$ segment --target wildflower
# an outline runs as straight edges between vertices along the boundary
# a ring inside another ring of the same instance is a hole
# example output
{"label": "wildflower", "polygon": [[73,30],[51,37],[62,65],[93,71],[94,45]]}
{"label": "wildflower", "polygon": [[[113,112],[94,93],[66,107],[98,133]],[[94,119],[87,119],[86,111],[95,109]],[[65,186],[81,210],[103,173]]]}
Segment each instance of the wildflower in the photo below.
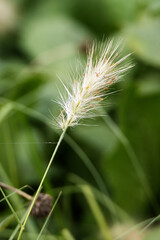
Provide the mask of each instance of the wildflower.
{"label": "wildflower", "polygon": [[[105,47],[101,46],[101,49],[98,49],[94,43],[89,52],[88,58],[85,70],[83,75],[79,79],[74,81],[71,87],[66,87],[64,83],[63,85],[67,93],[67,97],[65,97],[60,94],[60,100],[57,102],[61,105],[62,110],[59,116],[56,120],[57,124],[61,129],[66,130],[68,127],[78,125],[80,120],[85,118],[89,118],[95,116],[95,109],[97,109],[100,103],[104,98],[107,94],[106,91],[111,85],[119,80],[127,69],[131,68],[131,65],[123,63],[124,61],[130,54],[127,55],[119,59],[119,43],[113,48],[113,41],[110,41]],[[96,54],[97,50],[99,50],[99,59]]]}

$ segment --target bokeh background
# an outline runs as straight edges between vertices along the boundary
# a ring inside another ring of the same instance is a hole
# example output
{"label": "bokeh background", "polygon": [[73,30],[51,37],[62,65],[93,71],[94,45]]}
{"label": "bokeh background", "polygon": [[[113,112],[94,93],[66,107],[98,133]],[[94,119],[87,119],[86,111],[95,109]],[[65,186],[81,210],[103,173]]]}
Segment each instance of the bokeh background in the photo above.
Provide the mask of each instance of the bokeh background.
{"label": "bokeh background", "polygon": [[[66,83],[78,73],[77,66],[80,62],[85,63],[88,44],[95,40],[100,41],[114,37],[116,42],[122,39],[124,54],[132,52],[131,61],[135,66],[126,75],[123,81],[113,86],[113,93],[106,101],[104,117],[89,121],[90,127],[80,126],[69,130],[58,152],[44,184],[42,191],[52,195],[55,201],[61,189],[62,194],[50,218],[41,239],[71,240],[75,239],[90,240],[107,239],[104,232],[108,223],[113,239],[119,239],[160,240],[160,231],[159,218],[154,219],[160,212],[160,0],[154,0],[54,0],[0,0],[0,181],[18,188],[25,186],[25,191],[33,195],[45,170],[60,132],[54,128],[52,115],[57,116],[60,109],[54,101],[59,95],[57,88],[63,89],[59,81],[59,77]],[[10,239],[17,224],[8,206],[5,201],[0,201],[0,239]],[[45,219],[38,219],[31,217],[22,239],[36,239]],[[9,200],[18,214],[22,214],[28,201],[14,194]],[[156,223],[149,227],[147,226],[153,218]],[[6,195],[12,191],[5,191]]]}

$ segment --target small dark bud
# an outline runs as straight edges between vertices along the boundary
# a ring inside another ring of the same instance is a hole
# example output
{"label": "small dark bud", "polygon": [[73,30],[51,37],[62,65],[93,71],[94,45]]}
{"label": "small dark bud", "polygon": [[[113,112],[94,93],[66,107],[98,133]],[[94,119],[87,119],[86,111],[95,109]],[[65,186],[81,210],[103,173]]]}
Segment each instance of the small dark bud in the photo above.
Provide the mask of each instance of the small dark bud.
{"label": "small dark bud", "polygon": [[37,198],[35,203],[31,211],[31,215],[36,217],[38,218],[43,217],[47,217],[49,214],[51,210],[53,203],[53,199],[50,195],[42,193],[40,193]]}
{"label": "small dark bud", "polygon": [[80,53],[81,52],[85,54],[88,52],[89,48],[90,45],[88,41],[84,42],[79,46]]}

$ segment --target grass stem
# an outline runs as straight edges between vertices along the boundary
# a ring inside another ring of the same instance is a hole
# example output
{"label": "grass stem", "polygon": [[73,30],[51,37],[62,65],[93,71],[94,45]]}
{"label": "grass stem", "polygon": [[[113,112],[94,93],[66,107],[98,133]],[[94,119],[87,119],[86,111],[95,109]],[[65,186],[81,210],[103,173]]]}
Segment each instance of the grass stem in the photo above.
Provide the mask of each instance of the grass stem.
{"label": "grass stem", "polygon": [[32,202],[28,210],[27,216],[26,217],[21,227],[17,240],[20,240],[22,234],[25,228],[25,226],[29,217],[31,211],[41,189],[44,181],[48,172],[53,161],[56,153],[60,144],[62,141],[64,137],[65,133],[67,129],[65,129],[62,133],[60,137],[54,150],[50,160],[44,174],[42,178],[38,188]]}
{"label": "grass stem", "polygon": [[22,196],[30,201],[33,200],[33,197],[26,193],[22,191],[21,190],[11,186],[2,182],[0,182],[0,187],[2,187],[12,191]]}
{"label": "grass stem", "polygon": [[1,187],[0,185],[0,190],[8,205],[11,210],[19,225],[22,226],[20,221],[18,217],[11,204],[7,198],[2,188]]}

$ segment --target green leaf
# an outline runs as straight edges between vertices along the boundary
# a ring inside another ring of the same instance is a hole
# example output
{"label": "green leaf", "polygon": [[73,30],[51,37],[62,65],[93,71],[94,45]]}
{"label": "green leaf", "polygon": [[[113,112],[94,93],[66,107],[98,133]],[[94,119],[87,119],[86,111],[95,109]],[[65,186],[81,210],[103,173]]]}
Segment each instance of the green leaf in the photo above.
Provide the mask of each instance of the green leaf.
{"label": "green leaf", "polygon": [[160,43],[159,45],[160,39],[160,18],[155,18],[157,19],[147,19],[132,25],[132,26],[127,27],[123,33],[126,36],[127,42],[131,50],[132,51],[133,51],[136,56],[146,63],[156,67],[160,66]]}
{"label": "green leaf", "polygon": [[[36,16],[31,20],[26,21],[25,26],[23,26],[23,29],[21,33],[21,44],[22,46],[31,56],[36,57],[38,55],[47,51],[48,51],[49,54],[51,49],[54,56],[54,49],[56,50],[57,46],[65,45],[67,43],[73,44],[72,45],[73,50],[75,48],[75,44],[79,44],[84,42],[89,36],[88,31],[83,27],[79,24],[72,20],[68,17],[62,16],[46,16],[42,18],[42,17],[38,15],[36,19]],[[66,49],[64,49],[63,54],[68,50],[66,45]]]}

